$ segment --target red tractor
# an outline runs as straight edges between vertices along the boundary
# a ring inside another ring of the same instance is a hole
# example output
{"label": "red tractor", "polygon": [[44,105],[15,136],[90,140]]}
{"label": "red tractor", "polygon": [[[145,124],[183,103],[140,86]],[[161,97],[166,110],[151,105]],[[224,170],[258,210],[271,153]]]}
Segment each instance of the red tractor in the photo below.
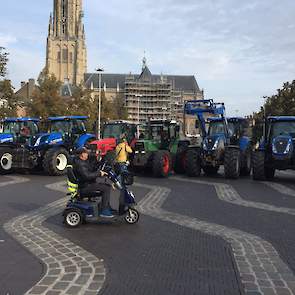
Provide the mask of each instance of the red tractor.
{"label": "red tractor", "polygon": [[91,142],[91,145],[96,145],[96,150],[100,152],[101,156],[106,160],[112,160],[114,157],[114,152],[117,145],[120,139],[120,136],[124,133],[131,148],[134,148],[137,140],[138,129],[138,125],[132,122],[126,121],[110,121],[110,122],[103,124],[102,139]]}

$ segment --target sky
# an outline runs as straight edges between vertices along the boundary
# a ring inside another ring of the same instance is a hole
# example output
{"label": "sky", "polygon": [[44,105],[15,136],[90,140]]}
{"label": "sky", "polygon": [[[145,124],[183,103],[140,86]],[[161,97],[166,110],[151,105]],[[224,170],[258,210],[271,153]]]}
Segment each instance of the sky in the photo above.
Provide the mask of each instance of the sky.
{"label": "sky", "polygon": [[[295,20],[294,16],[295,0],[249,0],[245,1],[231,0],[97,0],[84,0],[84,20],[86,31],[88,54],[88,72],[93,72],[96,67],[103,67],[107,73],[140,73],[142,59],[145,51],[148,65],[152,73],[195,75],[200,88],[204,90],[206,99],[212,98],[219,102],[225,102],[228,114],[246,115],[258,110],[263,101],[263,96],[274,94],[283,83],[295,79]],[[0,46],[6,47],[10,54],[8,78],[12,80],[14,86],[18,89],[21,81],[37,77],[45,64],[46,43],[49,15],[53,8],[53,0],[27,0],[25,1],[2,1],[0,15]]]}

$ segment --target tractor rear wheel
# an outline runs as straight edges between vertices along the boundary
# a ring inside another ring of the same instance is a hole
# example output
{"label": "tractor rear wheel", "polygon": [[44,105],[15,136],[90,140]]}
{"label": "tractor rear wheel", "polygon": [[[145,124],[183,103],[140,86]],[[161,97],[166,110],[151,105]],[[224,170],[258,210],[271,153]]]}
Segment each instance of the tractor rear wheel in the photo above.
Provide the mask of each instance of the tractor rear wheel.
{"label": "tractor rear wheel", "polygon": [[187,151],[186,161],[187,159],[186,165],[187,175],[191,177],[196,177],[200,176],[201,172],[201,165],[200,154],[198,150],[196,149],[191,149]]}
{"label": "tractor rear wheel", "polygon": [[203,169],[204,173],[208,176],[212,176],[217,174],[219,169],[219,166],[215,167],[211,166],[204,166]]}
{"label": "tractor rear wheel", "polygon": [[70,156],[66,149],[62,148],[58,148],[56,149],[49,149],[45,154],[43,160],[43,168],[45,172],[49,175],[54,176],[58,176],[66,174],[66,170]]}
{"label": "tractor rear wheel", "polygon": [[12,150],[9,148],[1,148],[0,151],[0,174],[8,174],[13,172],[12,166],[13,158]]}
{"label": "tractor rear wheel", "polygon": [[224,163],[224,167],[225,177],[228,178],[232,179],[236,179],[239,177],[240,173],[240,150],[236,148],[226,148],[225,150]]}
{"label": "tractor rear wheel", "polygon": [[159,152],[155,152],[153,158],[152,167],[153,175],[156,177],[167,177],[169,174],[171,170],[172,166],[172,162],[170,153],[167,151],[157,151]]}

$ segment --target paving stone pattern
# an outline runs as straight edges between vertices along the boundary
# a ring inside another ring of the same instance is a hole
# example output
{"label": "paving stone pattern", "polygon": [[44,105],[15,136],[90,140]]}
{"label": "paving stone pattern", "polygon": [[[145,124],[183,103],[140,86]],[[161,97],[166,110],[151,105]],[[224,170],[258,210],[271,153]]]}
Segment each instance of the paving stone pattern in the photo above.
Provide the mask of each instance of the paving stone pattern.
{"label": "paving stone pattern", "polygon": [[[27,182],[30,180],[27,178],[16,176],[3,176],[3,179],[1,179],[0,186],[0,187],[4,187],[5,186],[17,184]],[[11,180],[8,180],[9,179]]]}
{"label": "paving stone pattern", "polygon": [[[207,185],[211,185],[215,188],[217,195],[220,200],[240,206],[259,209],[269,211],[286,214],[295,215],[295,209],[291,208],[280,207],[272,205],[259,202],[249,201],[242,199],[238,192],[230,185],[222,183],[210,182],[199,180],[189,179],[181,177],[173,177],[174,180],[193,183],[198,184]],[[292,189],[280,184],[276,184],[280,187],[280,193],[288,193],[290,194],[295,193]],[[271,187],[274,188],[274,186]]]}
{"label": "paving stone pattern", "polygon": [[167,199],[171,191],[168,188],[145,185],[140,186],[151,189],[146,198],[139,202],[139,208],[142,213],[162,220],[200,231],[216,236],[220,236],[231,244],[236,262],[244,287],[246,295],[256,295],[263,294],[268,295],[273,294],[282,295],[286,294],[288,295],[295,294],[295,277],[287,265],[282,261],[274,247],[268,242],[255,235],[238,230],[212,223],[206,222],[193,218],[161,209],[162,206]]}
{"label": "paving stone pattern", "polygon": [[[48,295],[52,294],[75,295],[83,294],[88,295],[95,295],[100,291],[104,283],[106,275],[106,271],[102,260],[98,258],[66,239],[45,228],[42,224],[46,219],[60,213],[65,206],[67,198],[63,198],[46,206],[14,219],[4,225],[4,229],[44,263],[46,267],[46,272],[41,280],[26,293],[27,295],[40,294]],[[64,182],[46,186],[47,188],[64,192]]]}

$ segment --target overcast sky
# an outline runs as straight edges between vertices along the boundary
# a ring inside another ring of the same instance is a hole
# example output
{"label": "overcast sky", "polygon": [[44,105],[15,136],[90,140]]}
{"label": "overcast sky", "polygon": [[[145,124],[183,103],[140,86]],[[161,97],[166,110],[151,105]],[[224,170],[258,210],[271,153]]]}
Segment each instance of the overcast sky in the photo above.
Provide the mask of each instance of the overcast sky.
{"label": "overcast sky", "polygon": [[[272,94],[286,81],[295,79],[295,17],[295,0],[249,0],[245,1],[231,0],[110,0],[84,0],[85,21],[88,51],[88,71],[92,72],[96,66],[103,66],[107,72],[120,73],[139,72],[143,55],[145,50],[151,72],[157,74],[195,74],[200,88],[204,88],[206,98],[212,98],[226,103],[228,113],[245,115],[257,110],[263,101],[262,96]],[[9,76],[17,89],[20,82],[31,77],[36,78],[45,63],[45,51],[49,14],[53,7],[53,0],[28,0],[24,1],[2,1],[0,15],[0,46],[6,46],[10,53]]]}

